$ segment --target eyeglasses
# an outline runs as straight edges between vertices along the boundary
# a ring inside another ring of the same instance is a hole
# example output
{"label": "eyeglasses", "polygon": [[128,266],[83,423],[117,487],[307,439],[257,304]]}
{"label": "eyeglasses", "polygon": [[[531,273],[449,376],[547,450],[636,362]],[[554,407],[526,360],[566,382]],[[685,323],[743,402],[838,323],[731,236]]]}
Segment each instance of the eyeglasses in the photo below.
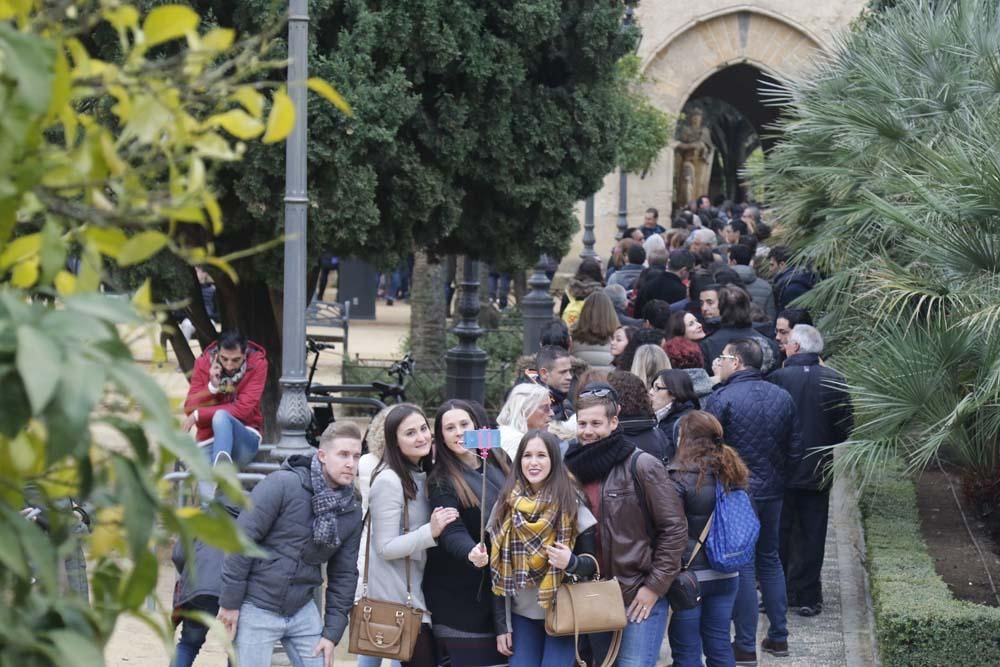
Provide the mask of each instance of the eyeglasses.
{"label": "eyeglasses", "polygon": [[712,362],[715,363],[722,361],[720,360],[726,359],[734,361],[738,361],[738,357],[733,355],[721,354]]}
{"label": "eyeglasses", "polygon": [[617,396],[613,389],[605,388],[599,389],[585,390],[579,394],[579,398],[604,398],[611,397],[612,400],[616,400]]}
{"label": "eyeglasses", "polygon": [[664,391],[668,391],[668,387],[658,386],[654,384],[650,387],[649,391],[653,392]]}

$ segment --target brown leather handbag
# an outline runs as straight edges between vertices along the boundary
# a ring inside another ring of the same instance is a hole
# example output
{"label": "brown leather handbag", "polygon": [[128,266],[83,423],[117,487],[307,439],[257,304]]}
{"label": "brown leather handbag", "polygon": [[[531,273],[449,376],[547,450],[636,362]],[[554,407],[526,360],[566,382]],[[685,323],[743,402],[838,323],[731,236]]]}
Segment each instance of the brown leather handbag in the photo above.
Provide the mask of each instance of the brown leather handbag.
{"label": "brown leather handbag", "polygon": [[601,667],[610,667],[617,657],[621,645],[622,633],[627,623],[625,607],[621,589],[616,579],[602,580],[596,558],[589,554],[579,556],[591,558],[597,567],[595,579],[589,582],[569,583],[565,581],[558,587],[553,603],[546,612],[545,625],[546,633],[551,636],[574,636],[577,666],[585,667],[586,663],[579,657],[579,634],[614,632],[609,651]]}
{"label": "brown leather handbag", "polygon": [[[406,604],[373,599],[368,596],[368,589],[371,537],[371,509],[365,518],[367,534],[365,551],[366,555],[363,579],[362,595],[351,610],[349,624],[349,653],[372,656],[405,662],[411,659],[420,630],[424,611],[412,604],[410,576],[410,557],[405,558],[407,593]],[[409,532],[408,504],[404,493],[403,516],[403,533]]]}

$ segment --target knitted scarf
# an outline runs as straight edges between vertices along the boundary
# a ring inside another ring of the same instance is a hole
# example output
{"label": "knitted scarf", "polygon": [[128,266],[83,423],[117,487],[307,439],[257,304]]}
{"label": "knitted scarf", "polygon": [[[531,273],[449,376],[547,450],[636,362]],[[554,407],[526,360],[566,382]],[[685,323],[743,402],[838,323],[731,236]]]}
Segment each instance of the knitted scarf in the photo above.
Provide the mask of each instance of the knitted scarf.
{"label": "knitted scarf", "polygon": [[351,485],[331,487],[323,474],[323,467],[317,455],[313,455],[310,467],[310,476],[313,489],[312,508],[314,516],[313,525],[313,540],[316,544],[337,549],[342,541],[339,535],[337,516],[351,509],[355,501],[354,489]]}
{"label": "knitted scarf", "polygon": [[581,484],[586,484],[596,481],[605,479],[612,468],[629,458],[636,448],[623,439],[621,427],[603,439],[587,445],[578,442],[572,445],[566,453],[564,460],[568,468],[577,478]]}
{"label": "knitted scarf", "polygon": [[510,497],[511,512],[502,525],[492,531],[491,562],[494,595],[512,597],[519,591],[531,586],[538,586],[538,601],[542,608],[549,608],[563,576],[563,571],[550,567],[546,548],[557,541],[572,549],[576,538],[576,514],[563,512],[556,517],[557,507],[547,494],[530,494],[519,481],[512,491]]}

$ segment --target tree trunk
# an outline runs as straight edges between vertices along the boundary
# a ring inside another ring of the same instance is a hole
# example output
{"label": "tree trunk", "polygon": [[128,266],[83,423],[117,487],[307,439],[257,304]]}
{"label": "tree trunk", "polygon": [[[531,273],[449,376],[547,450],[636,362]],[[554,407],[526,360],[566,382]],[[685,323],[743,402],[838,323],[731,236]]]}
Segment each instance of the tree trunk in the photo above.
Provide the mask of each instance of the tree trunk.
{"label": "tree trunk", "polygon": [[418,369],[443,368],[446,345],[446,329],[447,323],[445,297],[444,266],[440,263],[430,263],[425,251],[416,251],[414,257],[413,277],[410,294],[411,313],[410,326],[410,340],[411,352]]}
{"label": "tree trunk", "polygon": [[169,342],[173,350],[179,366],[189,380],[191,376],[196,359],[187,340],[180,328],[180,323],[173,318],[170,318],[170,328],[163,328],[161,335],[161,345],[165,345],[165,341]]}

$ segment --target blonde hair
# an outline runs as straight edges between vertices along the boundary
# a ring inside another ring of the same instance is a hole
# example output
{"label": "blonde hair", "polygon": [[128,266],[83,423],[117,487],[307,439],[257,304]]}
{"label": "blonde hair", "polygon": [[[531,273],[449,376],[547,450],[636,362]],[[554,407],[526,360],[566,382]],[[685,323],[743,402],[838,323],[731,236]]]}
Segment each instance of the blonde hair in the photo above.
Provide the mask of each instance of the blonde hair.
{"label": "blonde hair", "polygon": [[322,450],[330,448],[335,440],[342,439],[348,439],[358,441],[362,441],[362,435],[360,429],[355,423],[346,421],[340,421],[329,424],[321,435],[319,441],[319,446]]}
{"label": "blonde hair", "polygon": [[601,345],[608,343],[620,325],[618,317],[610,297],[602,291],[591,293],[586,299],[580,311],[579,317],[572,330],[573,341],[585,344]]}
{"label": "blonde hair", "polygon": [[372,419],[364,436],[364,442],[367,446],[368,452],[374,454],[377,458],[381,459],[385,448],[385,421],[388,415],[395,406],[389,406],[379,411]]}
{"label": "blonde hair", "polygon": [[668,356],[659,345],[645,344],[637,348],[630,371],[642,381],[644,386],[648,389],[654,379],[660,371],[671,369],[671,364]]}
{"label": "blonde hair", "polygon": [[520,433],[528,432],[527,418],[538,406],[541,402],[550,400],[549,391],[543,386],[531,383],[522,383],[514,387],[511,391],[497,418],[497,424],[507,426]]}

